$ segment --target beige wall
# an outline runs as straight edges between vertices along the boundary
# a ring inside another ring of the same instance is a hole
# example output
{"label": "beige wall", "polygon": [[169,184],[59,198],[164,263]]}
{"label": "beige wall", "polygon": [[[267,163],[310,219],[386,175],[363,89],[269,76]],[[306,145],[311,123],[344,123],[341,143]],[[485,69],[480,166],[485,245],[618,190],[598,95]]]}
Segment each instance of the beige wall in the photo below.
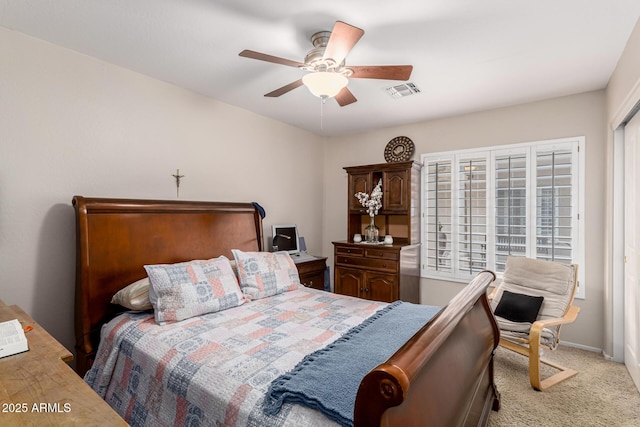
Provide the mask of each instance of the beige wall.
{"label": "beige wall", "polygon": [[[323,139],[315,135],[50,44],[4,29],[0,29],[0,230],[0,297],[6,304],[18,304],[44,326],[69,349],[73,348],[73,308],[75,257],[74,213],[70,203],[73,196],[151,198],[172,199],[176,197],[175,181],[171,176],[178,167],[184,176],[180,190],[180,199],[258,202],[266,209],[265,234],[271,235],[270,224],[297,222],[311,252],[321,252],[322,184]],[[272,158],[291,166],[286,177],[273,173]]]}
{"label": "beige wall", "polygon": [[[576,136],[586,136],[586,220],[586,264],[579,267],[586,271],[586,299],[577,301],[582,310],[577,322],[563,329],[563,339],[587,347],[601,349],[603,345],[603,252],[605,144],[605,91],[592,92],[511,107],[437,120],[332,139],[328,142],[325,166],[326,197],[324,225],[325,230],[324,253],[332,253],[331,241],[346,239],[346,217],[347,177],[342,167],[347,166],[374,163],[384,163],[383,151],[387,142],[395,136],[406,135],[412,139],[416,147],[415,159],[419,160],[422,153],[489,146]],[[443,305],[462,288],[463,284],[425,279],[421,279],[422,302],[426,304]]]}

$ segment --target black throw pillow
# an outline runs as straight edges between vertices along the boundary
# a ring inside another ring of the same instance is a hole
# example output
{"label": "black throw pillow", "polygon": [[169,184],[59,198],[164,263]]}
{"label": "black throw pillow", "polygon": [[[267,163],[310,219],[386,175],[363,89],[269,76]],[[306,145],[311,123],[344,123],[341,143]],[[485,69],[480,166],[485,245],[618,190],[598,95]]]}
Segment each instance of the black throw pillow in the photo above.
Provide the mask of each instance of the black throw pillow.
{"label": "black throw pillow", "polygon": [[537,318],[541,306],[544,299],[542,296],[532,296],[510,292],[506,290],[504,290],[501,299],[496,308],[493,314],[514,322],[526,322],[533,323]]}

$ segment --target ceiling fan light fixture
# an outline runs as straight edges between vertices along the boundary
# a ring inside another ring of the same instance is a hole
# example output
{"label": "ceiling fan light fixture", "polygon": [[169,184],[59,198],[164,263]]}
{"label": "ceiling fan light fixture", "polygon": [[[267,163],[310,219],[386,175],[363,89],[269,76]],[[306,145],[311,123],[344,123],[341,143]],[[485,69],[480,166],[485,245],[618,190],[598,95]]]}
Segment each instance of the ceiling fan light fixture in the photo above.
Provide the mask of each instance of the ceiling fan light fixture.
{"label": "ceiling fan light fixture", "polygon": [[349,78],[405,81],[410,78],[413,66],[407,65],[345,66],[345,61],[348,54],[364,34],[364,30],[341,21],[337,21],[331,31],[319,31],[310,38],[314,47],[306,56],[304,62],[300,62],[250,50],[240,51],[239,56],[297,68],[309,73],[302,77],[263,96],[272,98],[279,97],[301,86],[306,86],[313,95],[321,98],[322,104],[329,98],[334,98],[340,107],[344,107],[358,101],[347,87]]}
{"label": "ceiling fan light fixture", "polygon": [[302,79],[303,84],[307,87],[312,94],[323,99],[335,97],[348,83],[348,79],[344,75],[334,72],[315,72],[304,75]]}

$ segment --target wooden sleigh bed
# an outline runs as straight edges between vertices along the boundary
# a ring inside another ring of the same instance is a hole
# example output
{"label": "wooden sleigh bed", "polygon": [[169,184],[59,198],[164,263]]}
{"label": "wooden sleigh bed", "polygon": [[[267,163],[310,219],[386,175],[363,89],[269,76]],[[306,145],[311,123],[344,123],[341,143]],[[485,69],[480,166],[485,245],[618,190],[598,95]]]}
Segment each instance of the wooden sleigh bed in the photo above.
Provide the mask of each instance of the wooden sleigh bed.
{"label": "wooden sleigh bed", "polygon": [[[84,375],[94,362],[98,348],[102,326],[124,309],[109,302],[115,292],[146,275],[144,265],[173,263],[224,256],[234,259],[230,250],[264,251],[261,215],[253,203],[198,202],[89,198],[75,196],[72,201],[76,214],[77,262],[75,312],[76,357],[78,374]],[[355,426],[419,426],[486,425],[491,411],[499,409],[499,396],[494,383],[493,353],[499,342],[499,331],[487,301],[486,290],[495,277],[492,272],[482,272],[386,361],[368,373],[362,380],[356,395],[353,420]]]}

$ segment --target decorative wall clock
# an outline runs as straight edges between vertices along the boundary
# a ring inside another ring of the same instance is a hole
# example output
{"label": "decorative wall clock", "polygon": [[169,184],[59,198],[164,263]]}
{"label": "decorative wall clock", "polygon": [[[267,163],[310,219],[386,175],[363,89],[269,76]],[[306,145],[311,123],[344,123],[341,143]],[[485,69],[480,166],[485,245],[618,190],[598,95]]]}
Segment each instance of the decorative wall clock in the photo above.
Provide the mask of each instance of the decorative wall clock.
{"label": "decorative wall clock", "polygon": [[385,148],[384,155],[386,162],[400,162],[409,160],[413,154],[414,150],[414,144],[411,139],[405,136],[398,136],[389,141]]}

